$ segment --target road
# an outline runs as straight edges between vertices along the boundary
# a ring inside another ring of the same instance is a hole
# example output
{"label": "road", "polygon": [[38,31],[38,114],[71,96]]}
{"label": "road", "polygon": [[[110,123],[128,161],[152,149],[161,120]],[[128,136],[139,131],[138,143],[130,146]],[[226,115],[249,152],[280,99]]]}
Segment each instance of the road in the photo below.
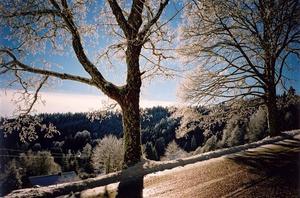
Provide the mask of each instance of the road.
{"label": "road", "polygon": [[212,198],[219,197],[277,197],[275,198],[284,197],[290,198],[295,197],[300,197],[300,186],[299,182],[300,178],[300,135],[282,141],[222,157],[175,168],[174,169],[148,174],[141,177],[106,186],[108,192],[107,195],[112,195],[112,198],[117,193],[113,191],[118,191],[118,197],[142,197],[177,198],[182,197],[186,198],[195,197],[199,198],[204,197]]}

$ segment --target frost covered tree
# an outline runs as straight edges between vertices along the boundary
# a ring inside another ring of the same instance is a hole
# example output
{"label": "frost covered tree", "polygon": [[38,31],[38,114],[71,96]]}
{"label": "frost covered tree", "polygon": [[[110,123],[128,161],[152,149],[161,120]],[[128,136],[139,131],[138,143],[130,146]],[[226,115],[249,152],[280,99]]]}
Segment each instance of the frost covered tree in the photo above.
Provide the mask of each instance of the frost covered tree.
{"label": "frost covered tree", "polygon": [[89,131],[85,130],[84,129],[81,133],[80,131],[75,134],[74,139],[74,144],[76,144],[77,148],[83,148],[87,143],[91,141],[91,136]]}
{"label": "frost covered tree", "polygon": [[122,165],[124,153],[123,144],[122,139],[117,139],[117,137],[110,135],[106,136],[98,142],[97,146],[94,148],[92,156],[92,163],[93,165],[95,170],[100,170],[101,172],[108,173],[120,170],[122,169]]}
{"label": "frost covered tree", "polygon": [[169,143],[167,147],[164,155],[161,160],[173,160],[186,157],[190,155],[185,151],[179,147],[175,141],[173,141]]}
{"label": "frost covered tree", "polygon": [[189,74],[186,81],[182,84],[182,97],[186,100],[198,103],[221,97],[221,100],[230,100],[234,98],[242,98],[252,96],[257,97],[261,97],[267,107],[268,123],[269,131],[272,136],[279,134],[278,119],[278,113],[276,105],[276,91],[281,83],[284,87],[285,72],[290,68],[295,68],[296,61],[289,61],[290,59],[300,59],[300,4],[299,0],[268,0],[264,1],[258,0],[201,0],[189,5],[188,10],[186,8],[184,24],[182,30],[182,41],[181,54],[186,58],[189,63],[199,66],[196,70]]}
{"label": "frost covered tree", "polygon": [[[14,124],[10,124],[7,120],[2,128],[8,133],[15,129],[21,130],[20,136],[23,141],[30,140],[37,138],[35,131],[37,125],[48,132],[50,136],[57,132],[54,126],[40,125],[40,119],[27,115],[33,108],[34,103],[40,100],[39,91],[55,79],[68,80],[79,82],[98,89],[121,106],[123,117],[124,143],[125,150],[124,161],[124,167],[132,165],[140,161],[141,156],[140,133],[140,121],[139,102],[142,79],[159,71],[166,72],[165,68],[162,63],[164,59],[171,58],[162,49],[170,45],[171,38],[167,27],[168,17],[164,23],[158,21],[170,0],[158,0],[148,1],[140,0],[124,1],[110,0],[104,1],[82,0],[28,0],[24,1],[14,0],[2,0],[0,4],[0,32],[7,36],[6,41],[0,44],[0,75],[6,75],[5,80],[9,85],[18,84],[22,91],[17,99],[19,116],[15,117]],[[62,68],[63,64],[52,62],[52,56],[65,60],[73,56],[77,59],[78,63],[70,66],[75,69],[78,65],[85,73],[81,76],[73,72],[66,73]],[[120,72],[124,71],[126,82],[121,85],[114,83],[105,76],[109,71],[104,68],[111,65],[117,65]],[[90,51],[98,51],[94,58],[90,55]]]}
{"label": "frost covered tree", "polygon": [[201,116],[194,107],[181,107],[179,108],[178,108],[172,113],[172,117],[176,119],[180,118],[180,124],[178,128],[176,130],[176,138],[180,138],[185,136],[189,131],[193,123],[200,124],[198,123],[201,118]]}
{"label": "frost covered tree", "polygon": [[198,154],[207,152],[215,150],[221,146],[222,146],[221,143],[220,143],[215,135],[213,135],[209,138],[208,138],[204,145],[202,147],[198,147],[193,153],[193,155],[197,155]]}
{"label": "frost covered tree", "polygon": [[93,169],[91,161],[92,151],[92,146],[88,143],[83,147],[82,152],[79,157],[80,163],[80,168],[85,172],[90,173],[94,170]]}
{"label": "frost covered tree", "polygon": [[262,139],[265,135],[266,137],[267,122],[265,109],[261,107],[259,107],[259,109],[250,117],[248,125],[248,138],[249,142],[253,142]]}
{"label": "frost covered tree", "polygon": [[246,131],[245,122],[237,115],[233,115],[228,122],[223,132],[222,140],[221,141],[221,145],[225,146],[226,147],[230,147],[243,144],[244,142],[244,138]]}

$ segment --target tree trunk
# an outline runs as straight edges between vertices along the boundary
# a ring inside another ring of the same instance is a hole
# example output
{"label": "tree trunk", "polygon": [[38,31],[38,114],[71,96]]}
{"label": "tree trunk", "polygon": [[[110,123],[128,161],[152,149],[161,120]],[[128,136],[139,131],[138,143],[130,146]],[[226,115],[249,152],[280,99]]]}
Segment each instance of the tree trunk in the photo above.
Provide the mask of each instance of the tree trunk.
{"label": "tree trunk", "polygon": [[136,93],[128,94],[125,100],[123,101],[121,106],[123,115],[123,129],[124,137],[123,135],[124,141],[124,152],[125,150],[124,157],[123,168],[126,168],[140,162],[142,153],[141,150],[141,145],[140,124],[139,99],[139,92]]}
{"label": "tree trunk", "polygon": [[272,101],[267,104],[268,122],[269,133],[271,137],[272,137],[276,136],[280,134],[280,131],[278,123],[278,113],[276,105],[276,101],[274,102]]}
{"label": "tree trunk", "polygon": [[276,94],[275,87],[274,87],[268,91],[266,95],[266,96],[267,116],[269,132],[270,136],[272,137],[280,135],[280,130],[278,122],[278,111],[276,103]]}
{"label": "tree trunk", "polygon": [[141,150],[140,120],[140,116],[139,101],[140,97],[141,77],[139,65],[139,57],[141,50],[141,45],[129,44],[126,51],[127,75],[127,83],[125,87],[123,87],[122,93],[122,97],[120,98],[119,103],[122,109],[123,118],[124,150],[124,157],[123,168],[126,168],[140,162],[142,153]]}

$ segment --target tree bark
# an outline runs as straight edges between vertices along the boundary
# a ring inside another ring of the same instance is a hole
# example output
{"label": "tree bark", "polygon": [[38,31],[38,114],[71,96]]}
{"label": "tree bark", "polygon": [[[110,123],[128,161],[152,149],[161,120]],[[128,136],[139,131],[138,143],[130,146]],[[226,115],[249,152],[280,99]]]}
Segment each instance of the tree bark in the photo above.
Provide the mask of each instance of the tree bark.
{"label": "tree bark", "polygon": [[124,141],[124,152],[125,150],[124,157],[123,168],[126,168],[135,164],[139,162],[141,159],[142,152],[141,151],[141,145],[140,126],[140,122],[139,101],[139,92],[137,93],[128,94],[126,98],[122,103],[124,105],[121,105],[123,115],[122,120],[123,118],[123,129],[124,137],[123,135]]}
{"label": "tree bark", "polygon": [[139,65],[139,57],[141,50],[141,45],[129,44],[126,51],[127,75],[127,85],[123,88],[121,101],[119,103],[122,109],[123,117],[124,148],[124,159],[123,168],[128,167],[140,162],[142,153],[141,150],[141,140],[140,117],[140,111],[139,106],[141,81],[141,77]]}
{"label": "tree bark", "polygon": [[278,122],[278,111],[276,103],[276,90],[275,85],[274,87],[267,91],[266,97],[267,115],[268,124],[269,132],[270,136],[272,137],[280,135],[280,130]]}

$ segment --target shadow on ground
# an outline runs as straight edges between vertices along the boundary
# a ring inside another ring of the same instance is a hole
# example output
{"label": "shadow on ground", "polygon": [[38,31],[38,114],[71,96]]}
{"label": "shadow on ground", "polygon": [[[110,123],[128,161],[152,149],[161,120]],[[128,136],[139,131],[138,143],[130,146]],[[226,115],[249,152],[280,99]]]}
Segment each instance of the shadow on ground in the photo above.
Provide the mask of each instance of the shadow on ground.
{"label": "shadow on ground", "polygon": [[[300,195],[300,140],[290,137],[282,142],[276,142],[271,145],[263,146],[258,149],[245,151],[235,154],[231,154],[226,158],[234,162],[247,168],[250,173],[256,174],[261,176],[260,179],[246,183],[242,189],[231,194],[231,197],[238,197],[247,195],[247,193],[251,193],[247,197],[299,197]],[[284,194],[281,192],[288,192],[288,194]]]}
{"label": "shadow on ground", "polygon": [[142,198],[143,196],[143,187],[144,189],[143,181],[144,175],[138,175],[133,177],[132,178],[130,174],[126,174],[126,172],[124,172],[123,174],[122,172],[120,183],[119,181],[117,196],[115,197],[120,198],[130,197],[133,198]]}

